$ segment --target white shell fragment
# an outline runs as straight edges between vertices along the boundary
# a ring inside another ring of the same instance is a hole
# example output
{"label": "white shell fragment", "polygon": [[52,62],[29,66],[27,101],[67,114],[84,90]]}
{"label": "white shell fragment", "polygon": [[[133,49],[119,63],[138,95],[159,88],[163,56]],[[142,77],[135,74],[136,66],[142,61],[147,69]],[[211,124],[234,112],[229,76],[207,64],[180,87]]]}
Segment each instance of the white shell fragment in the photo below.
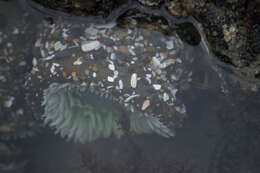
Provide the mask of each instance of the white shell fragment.
{"label": "white shell fragment", "polygon": [[41,47],[41,41],[42,41],[40,37],[39,39],[37,39],[35,43],[35,47]]}
{"label": "white shell fragment", "polygon": [[131,79],[130,83],[132,88],[136,88],[137,86],[137,75],[138,74],[134,73],[131,75]]}
{"label": "white shell fragment", "polygon": [[178,90],[179,89],[170,89],[171,93],[174,99],[175,98],[176,100],[176,94]]}
{"label": "white shell fragment", "polygon": [[60,41],[57,41],[54,45],[54,50],[57,51],[59,50],[62,51],[67,48],[67,45],[63,45]]}
{"label": "white shell fragment", "polygon": [[164,93],[163,96],[163,101],[165,102],[169,100],[169,95],[166,93]]}
{"label": "white shell fragment", "polygon": [[4,103],[4,107],[9,108],[13,105],[13,101],[15,100],[15,97],[9,97],[8,100],[7,99]]}
{"label": "white shell fragment", "polygon": [[45,58],[42,59],[46,61],[53,59],[55,56],[55,55],[51,55]]}
{"label": "white shell fragment", "polygon": [[114,82],[114,78],[110,76],[107,77],[108,82]]}
{"label": "white shell fragment", "polygon": [[150,105],[150,100],[145,100],[142,106],[141,110],[143,111],[147,109]]}
{"label": "white shell fragment", "polygon": [[119,89],[123,89],[123,81],[121,80],[119,80]]}
{"label": "white shell fragment", "polygon": [[38,64],[37,59],[34,57],[32,61],[33,68],[34,66],[35,68]]}
{"label": "white shell fragment", "polygon": [[94,41],[83,41],[81,45],[81,48],[83,52],[88,52],[94,50],[98,50],[101,46],[100,42],[96,40]]}
{"label": "white shell fragment", "polygon": [[165,68],[169,66],[170,65],[175,64],[175,60],[173,59],[169,59],[165,60],[162,64],[163,68]]}
{"label": "white shell fragment", "polygon": [[77,60],[73,62],[73,65],[80,65],[84,62],[82,62],[82,58],[78,58]]}
{"label": "white shell fragment", "polygon": [[156,90],[160,90],[161,89],[161,85],[159,84],[153,84],[153,88]]}
{"label": "white shell fragment", "polygon": [[133,99],[133,98],[141,96],[138,94],[134,94],[136,95],[132,95],[126,98],[125,101],[126,103]]}
{"label": "white shell fragment", "polygon": [[173,40],[168,40],[170,41],[166,41],[166,48],[169,49],[173,49],[174,47]]}
{"label": "white shell fragment", "polygon": [[55,70],[55,68],[60,66],[60,64],[54,63],[52,63],[52,65],[50,69],[51,73],[54,75],[58,74],[57,73]]}
{"label": "white shell fragment", "polygon": [[158,68],[162,69],[166,68],[171,65],[174,64],[175,64],[175,60],[173,59],[166,59],[165,61],[161,62],[157,57],[153,57],[152,60],[152,64],[153,68]]}
{"label": "white shell fragment", "polygon": [[115,69],[115,65],[113,64],[109,64],[108,67],[110,70],[114,71]]}

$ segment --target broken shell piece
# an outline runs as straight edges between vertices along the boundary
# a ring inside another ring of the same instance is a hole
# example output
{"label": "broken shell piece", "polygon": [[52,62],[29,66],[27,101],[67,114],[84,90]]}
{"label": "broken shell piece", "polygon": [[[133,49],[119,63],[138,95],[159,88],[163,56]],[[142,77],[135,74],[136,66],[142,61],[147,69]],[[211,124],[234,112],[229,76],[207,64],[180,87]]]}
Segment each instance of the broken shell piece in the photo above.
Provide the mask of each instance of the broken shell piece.
{"label": "broken shell piece", "polygon": [[77,60],[73,62],[73,65],[80,65],[84,62],[82,62],[82,58],[78,58]]}
{"label": "broken shell piece", "polygon": [[145,100],[142,106],[141,110],[143,111],[147,109],[150,105],[150,100]]}
{"label": "broken shell piece", "polygon": [[173,49],[174,47],[174,45],[173,40],[168,40],[170,41],[166,41],[166,48],[169,49]]}
{"label": "broken shell piece", "polygon": [[34,66],[35,68],[38,64],[37,59],[34,57],[32,61],[33,68]]}
{"label": "broken shell piece", "polygon": [[166,92],[165,94],[164,92],[163,97],[164,102],[168,101],[169,100],[169,96]]}
{"label": "broken shell piece", "polygon": [[60,67],[60,64],[54,63],[52,63],[52,65],[50,69],[51,73],[54,75],[58,74],[57,73],[55,70],[56,67]]}
{"label": "broken shell piece", "polygon": [[4,103],[4,107],[9,108],[13,105],[13,101],[15,100],[15,97],[8,97],[8,101],[7,99]]}
{"label": "broken shell piece", "polygon": [[138,94],[134,94],[136,95],[132,95],[125,99],[125,103],[129,102],[131,100],[136,97],[137,97],[141,96]]}
{"label": "broken shell piece", "polygon": [[131,77],[131,79],[130,83],[132,88],[136,88],[137,86],[137,74],[135,73],[133,73]]}
{"label": "broken shell piece", "polygon": [[162,69],[166,68],[170,65],[175,64],[175,60],[173,59],[168,59],[164,61],[161,63],[161,60],[156,57],[153,57],[152,60],[152,67],[155,69],[159,69],[157,68]]}
{"label": "broken shell piece", "polygon": [[63,45],[60,41],[57,41],[54,45],[54,50],[57,51],[59,50],[62,51],[67,48],[67,45]]}
{"label": "broken shell piece", "polygon": [[169,59],[165,60],[162,64],[163,68],[165,68],[169,66],[170,65],[175,64],[175,60],[173,59]]}
{"label": "broken shell piece", "polygon": [[35,47],[41,47],[41,40],[42,42],[41,38],[39,39],[37,39],[35,43]]}
{"label": "broken shell piece", "polygon": [[109,64],[108,67],[110,70],[114,71],[115,69],[115,65],[113,64]]}
{"label": "broken shell piece", "polygon": [[119,89],[123,89],[123,81],[121,80],[119,80]]}
{"label": "broken shell piece", "polygon": [[94,50],[98,50],[101,46],[100,42],[95,40],[96,41],[83,41],[81,47],[82,51],[84,52],[88,52]]}
{"label": "broken shell piece", "polygon": [[174,89],[170,89],[171,93],[174,98],[176,98],[176,94],[178,90],[179,89],[172,88]]}
{"label": "broken shell piece", "polygon": [[154,89],[156,90],[160,90],[161,89],[161,85],[159,84],[153,84]]}
{"label": "broken shell piece", "polygon": [[110,76],[108,76],[107,79],[109,82],[114,82],[114,78]]}
{"label": "broken shell piece", "polygon": [[146,74],[146,79],[150,85],[152,83],[151,79],[152,75],[150,74]]}

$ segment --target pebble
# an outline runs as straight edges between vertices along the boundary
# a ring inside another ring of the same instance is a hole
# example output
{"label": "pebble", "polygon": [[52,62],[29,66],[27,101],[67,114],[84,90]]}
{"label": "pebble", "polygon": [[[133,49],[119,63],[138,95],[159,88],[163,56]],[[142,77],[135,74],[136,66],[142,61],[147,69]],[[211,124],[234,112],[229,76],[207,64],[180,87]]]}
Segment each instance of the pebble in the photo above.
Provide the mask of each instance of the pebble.
{"label": "pebble", "polygon": [[53,75],[57,74],[57,72],[55,72],[55,68],[60,66],[60,64],[54,63],[52,63],[52,65],[50,69],[50,70]]}
{"label": "pebble", "polygon": [[134,94],[136,95],[132,95],[125,99],[125,101],[126,103],[130,101],[132,99],[136,97],[137,97],[141,96],[138,94]]}
{"label": "pebble", "polygon": [[110,76],[108,76],[107,79],[109,82],[114,82],[114,78]]}
{"label": "pebble", "polygon": [[177,89],[173,88],[175,89],[170,89],[171,93],[172,94],[174,98],[176,98],[176,94],[178,90],[179,89]]}
{"label": "pebble", "polygon": [[88,52],[94,50],[98,50],[101,46],[100,42],[96,40],[94,41],[83,41],[81,45],[81,48],[83,52]]}
{"label": "pebble", "polygon": [[119,89],[123,89],[123,81],[121,80],[119,80]]}
{"label": "pebble", "polygon": [[4,103],[4,107],[10,108],[13,104],[13,102],[15,99],[15,97],[9,97],[8,100],[7,99]]}
{"label": "pebble", "polygon": [[143,111],[147,109],[150,105],[150,100],[145,100],[142,106],[141,110]]}
{"label": "pebble", "polygon": [[81,59],[83,58],[78,58],[77,60],[73,62],[73,65],[81,65],[83,63]]}
{"label": "pebble", "polygon": [[65,50],[67,47],[67,45],[63,45],[60,41],[57,41],[54,45],[54,50],[56,51],[60,50],[61,51]]}
{"label": "pebble", "polygon": [[163,101],[165,102],[169,100],[169,95],[166,93],[164,93],[163,96]]}
{"label": "pebble", "polygon": [[130,83],[132,88],[136,88],[137,86],[137,75],[138,74],[134,73],[131,75],[131,79]]}
{"label": "pebble", "polygon": [[174,47],[173,40],[168,40],[170,41],[166,41],[166,48],[169,49],[173,49]]}
{"label": "pebble", "polygon": [[159,84],[153,84],[154,89],[156,90],[160,90],[161,89],[161,85]]}
{"label": "pebble", "polygon": [[113,64],[109,64],[108,67],[110,70],[114,71],[115,69],[115,65]]}

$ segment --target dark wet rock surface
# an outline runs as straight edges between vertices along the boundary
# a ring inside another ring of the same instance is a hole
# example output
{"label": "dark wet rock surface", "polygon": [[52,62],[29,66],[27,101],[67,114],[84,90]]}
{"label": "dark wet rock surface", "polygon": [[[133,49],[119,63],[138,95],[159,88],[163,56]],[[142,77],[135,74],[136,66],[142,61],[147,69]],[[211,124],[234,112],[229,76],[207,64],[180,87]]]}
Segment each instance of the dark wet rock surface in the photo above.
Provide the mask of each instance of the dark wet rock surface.
{"label": "dark wet rock surface", "polygon": [[[139,3],[149,8],[158,9],[163,8],[168,10],[171,15],[181,18],[186,18],[192,16],[199,20],[202,24],[206,36],[213,52],[220,61],[229,64],[229,68],[237,75],[235,82],[237,81],[241,83],[241,87],[246,88],[254,88],[254,84],[259,83],[258,75],[259,77],[259,51],[259,31],[259,2],[255,0],[253,1],[227,1],[223,0],[219,1],[191,0],[179,1],[181,0],[167,0],[163,1],[157,0],[140,0]],[[55,8],[55,3],[50,1],[37,1],[49,7],[58,10],[66,9],[65,5],[73,7],[73,3],[68,3],[71,1],[67,1],[68,4],[59,6],[62,9]],[[93,9],[91,5],[82,3],[79,1],[75,1],[82,7]],[[80,13],[83,15],[97,15],[93,11],[88,13],[79,9]],[[180,34],[186,40],[192,39],[187,36]],[[196,34],[194,33],[193,37],[191,42],[194,42],[194,38],[196,38]],[[110,3],[121,4],[116,1],[110,1]],[[129,6],[135,1],[128,1]],[[228,77],[228,80],[234,80],[234,79]],[[100,11],[105,11],[102,7]],[[69,14],[74,14],[73,12],[69,12]],[[94,0],[89,2],[97,2]],[[186,30],[191,33],[189,29]],[[107,4],[104,1],[103,4]],[[99,9],[95,10],[99,12]]]}

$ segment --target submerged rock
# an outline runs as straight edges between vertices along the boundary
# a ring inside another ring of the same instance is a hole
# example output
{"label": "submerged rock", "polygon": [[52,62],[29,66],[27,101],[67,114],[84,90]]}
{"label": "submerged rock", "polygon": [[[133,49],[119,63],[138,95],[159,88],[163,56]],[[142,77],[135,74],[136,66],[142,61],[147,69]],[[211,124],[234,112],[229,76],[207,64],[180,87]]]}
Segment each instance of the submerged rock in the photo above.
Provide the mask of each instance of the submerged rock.
{"label": "submerged rock", "polygon": [[[54,26],[42,23],[38,34],[45,46],[35,47],[36,56],[40,56],[42,51],[46,54],[39,60],[37,69],[33,69],[26,79],[26,88],[28,89],[27,100],[34,110],[43,110],[35,112],[38,116],[43,117],[44,121],[62,135],[80,142],[92,141],[101,137],[109,137],[112,133],[119,137],[126,133],[135,134],[155,132],[160,135],[167,137],[173,136],[175,129],[182,126],[183,121],[186,117],[186,110],[184,104],[176,92],[180,93],[191,80],[192,75],[190,65],[194,58],[188,54],[193,49],[182,42],[174,31],[170,31],[170,27],[164,19],[135,11],[129,11],[117,19],[117,24],[108,23],[104,25],[82,23],[79,27],[88,28],[81,32],[73,33],[79,25],[68,24],[65,20],[59,20]],[[92,49],[86,52],[80,48],[80,39],[89,42],[97,42],[101,45],[98,50]],[[68,48],[62,51],[54,51],[53,40],[66,44]],[[69,39],[62,37],[63,28],[66,28]],[[155,67],[153,59],[157,59],[160,65]],[[149,105],[142,106],[146,100],[149,100]],[[81,63],[74,65],[79,58]],[[49,58],[52,54],[54,58]]]}

